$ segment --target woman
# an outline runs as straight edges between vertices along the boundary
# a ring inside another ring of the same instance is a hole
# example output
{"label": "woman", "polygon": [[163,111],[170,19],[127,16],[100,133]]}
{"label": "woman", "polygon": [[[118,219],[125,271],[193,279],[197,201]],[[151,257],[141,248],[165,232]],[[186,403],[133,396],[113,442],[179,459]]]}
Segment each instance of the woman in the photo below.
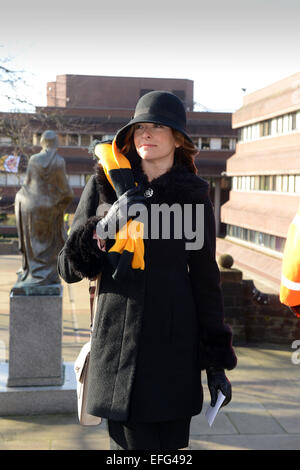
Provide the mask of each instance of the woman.
{"label": "woman", "polygon": [[[196,150],[185,130],[186,118],[184,106],[176,96],[167,92],[154,91],[143,96],[137,104],[134,117],[127,125],[118,131],[114,141],[116,146],[129,161],[131,169],[125,168],[126,179],[132,172],[135,186],[120,197],[120,188],[112,185],[111,177],[117,174],[115,169],[109,172],[98,166],[96,175],[90,178],[78,206],[69,238],[59,257],[59,273],[68,282],[76,282],[85,277],[92,278],[102,272],[99,300],[93,331],[88,390],[88,413],[106,418],[113,449],[175,450],[188,446],[191,417],[201,412],[203,397],[201,370],[206,369],[212,404],[216,402],[218,389],[226,396],[224,406],[231,400],[231,386],[223,370],[236,367],[236,357],[232,348],[232,336],[230,328],[224,324],[219,272],[215,259],[215,226],[213,210],[208,194],[208,183],[197,176],[193,160]],[[125,251],[118,257],[113,251],[114,239],[96,240],[98,233],[113,221],[119,220],[123,196],[130,206],[136,202],[146,208],[142,218],[148,233],[143,239],[144,258],[138,269],[128,268],[119,271],[120,259],[126,260]],[[155,208],[177,207],[176,216],[170,217],[166,237],[162,225],[165,220],[155,219]],[[95,216],[99,202],[113,204],[104,218]],[[185,234],[193,228],[196,240],[188,244]],[[197,216],[199,207],[204,208],[204,224]],[[178,227],[178,216],[182,209],[182,227]],[[202,244],[196,243],[201,231],[203,235]]]}

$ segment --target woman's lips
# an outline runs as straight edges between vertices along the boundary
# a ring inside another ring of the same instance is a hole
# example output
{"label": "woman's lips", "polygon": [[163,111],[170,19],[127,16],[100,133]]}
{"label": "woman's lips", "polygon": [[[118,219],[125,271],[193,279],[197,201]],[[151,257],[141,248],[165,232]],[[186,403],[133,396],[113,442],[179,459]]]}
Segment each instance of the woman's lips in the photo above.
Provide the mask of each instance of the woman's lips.
{"label": "woman's lips", "polygon": [[141,144],[140,147],[156,147],[156,145],[150,144]]}

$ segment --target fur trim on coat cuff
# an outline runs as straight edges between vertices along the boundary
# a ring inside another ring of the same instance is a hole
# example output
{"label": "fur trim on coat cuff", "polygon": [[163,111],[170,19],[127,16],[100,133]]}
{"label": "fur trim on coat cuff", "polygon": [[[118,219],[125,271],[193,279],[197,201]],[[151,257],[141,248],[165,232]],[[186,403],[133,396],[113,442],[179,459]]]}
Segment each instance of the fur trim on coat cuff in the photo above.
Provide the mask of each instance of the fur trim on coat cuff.
{"label": "fur trim on coat cuff", "polygon": [[65,248],[67,257],[72,265],[74,270],[79,273],[84,277],[91,279],[98,275],[101,271],[106,253],[102,251],[98,248],[97,241],[93,239],[93,234],[97,224],[101,218],[95,216],[88,219],[86,224],[79,227],[71,234],[66,243]]}
{"label": "fur trim on coat cuff", "polygon": [[210,366],[230,370],[234,369],[237,364],[237,359],[232,344],[232,332],[229,325],[222,325],[222,328],[212,329],[208,329],[205,334],[201,334],[200,339],[200,357],[201,369],[206,369]]}

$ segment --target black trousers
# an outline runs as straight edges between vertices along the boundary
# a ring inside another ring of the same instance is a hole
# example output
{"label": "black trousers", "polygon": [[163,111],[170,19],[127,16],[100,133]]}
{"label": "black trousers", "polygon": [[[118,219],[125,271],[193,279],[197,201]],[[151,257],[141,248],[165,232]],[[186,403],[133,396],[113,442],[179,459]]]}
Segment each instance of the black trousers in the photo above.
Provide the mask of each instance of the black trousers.
{"label": "black trousers", "polygon": [[190,427],[191,417],[183,419],[163,422],[145,423],[119,422],[107,420],[108,431],[110,438],[110,446],[111,450],[176,450],[188,446],[189,440]]}

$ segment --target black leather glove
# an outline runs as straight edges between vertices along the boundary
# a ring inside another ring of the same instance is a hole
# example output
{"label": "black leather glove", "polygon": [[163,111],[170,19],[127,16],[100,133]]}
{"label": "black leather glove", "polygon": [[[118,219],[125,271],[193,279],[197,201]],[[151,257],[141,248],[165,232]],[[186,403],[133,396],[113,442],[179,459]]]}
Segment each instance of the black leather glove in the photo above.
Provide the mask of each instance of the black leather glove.
{"label": "black leather glove", "polygon": [[223,406],[227,405],[231,400],[232,395],[231,384],[227,378],[225,374],[224,369],[213,367],[215,366],[211,366],[206,370],[207,376],[207,382],[211,397],[211,406],[215,406],[217,399],[219,390],[225,395],[225,399],[222,405]]}
{"label": "black leather glove", "polygon": [[[146,210],[146,207],[144,203],[146,199],[144,195],[143,190],[139,187],[133,187],[125,192],[111,207],[108,211],[106,215],[101,219],[97,225],[96,230],[97,234],[100,238],[104,240],[108,238],[113,238],[116,233],[126,224],[129,219],[133,219],[137,218],[140,214]],[[128,214],[129,208],[134,204],[142,204],[141,209],[137,214],[133,216]]]}

